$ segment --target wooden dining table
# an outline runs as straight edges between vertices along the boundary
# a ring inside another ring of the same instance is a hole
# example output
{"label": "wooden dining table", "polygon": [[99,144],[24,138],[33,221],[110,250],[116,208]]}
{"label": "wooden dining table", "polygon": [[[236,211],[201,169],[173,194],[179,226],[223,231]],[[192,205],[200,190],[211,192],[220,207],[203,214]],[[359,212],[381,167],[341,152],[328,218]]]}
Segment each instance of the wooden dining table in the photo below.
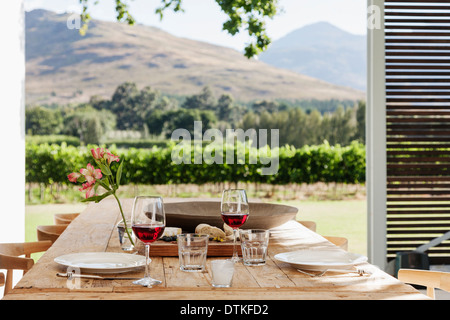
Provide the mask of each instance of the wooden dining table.
{"label": "wooden dining table", "polygon": [[[336,273],[330,272],[320,277],[314,277],[301,273],[289,263],[282,262],[274,258],[275,254],[297,250],[342,250],[318,234],[308,229],[294,219],[282,225],[271,229],[267,261],[264,266],[246,266],[237,262],[231,288],[214,288],[211,283],[210,261],[218,257],[208,257],[205,272],[188,273],[180,270],[178,256],[151,256],[150,273],[153,278],[162,280],[162,284],[149,288],[132,284],[131,280],[105,280],[81,279],[77,288],[68,286],[68,279],[55,276],[59,273],[67,269],[53,260],[57,257],[70,253],[91,252],[121,252],[116,224],[122,218],[115,199],[108,198],[98,203],[92,203],[68,226],[64,232],[23,277],[11,292],[5,296],[3,300],[64,300],[68,299],[139,300],[282,300],[370,300],[393,299],[428,299],[428,297],[409,285],[403,283],[368,262],[359,266],[370,273],[361,276],[356,273]],[[110,275],[115,276],[143,277],[144,268],[140,267],[126,273]],[[125,211],[131,211],[132,199],[121,199]],[[166,199],[165,202],[176,201],[183,201],[183,199]]]}

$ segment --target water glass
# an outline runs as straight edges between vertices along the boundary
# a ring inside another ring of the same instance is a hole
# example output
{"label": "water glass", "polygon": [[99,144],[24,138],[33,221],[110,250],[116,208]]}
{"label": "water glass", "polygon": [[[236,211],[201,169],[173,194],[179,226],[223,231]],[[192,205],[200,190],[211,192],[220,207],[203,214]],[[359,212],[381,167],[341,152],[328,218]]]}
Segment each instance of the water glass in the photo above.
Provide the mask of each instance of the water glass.
{"label": "water glass", "polygon": [[205,266],[206,262],[209,237],[209,235],[195,234],[181,234],[177,236],[179,260],[180,264],[180,270],[188,272],[200,272],[205,270]]}
{"label": "water glass", "polygon": [[212,287],[226,288],[231,287],[231,284],[234,272],[234,264],[236,263],[231,260],[211,260],[212,282]]}
{"label": "water glass", "polygon": [[267,248],[268,248],[270,232],[268,230],[254,229],[249,229],[247,230],[240,230],[240,236],[241,246],[242,252],[243,264],[249,266],[258,266],[266,264]]}
{"label": "water glass", "polygon": [[[128,252],[134,251],[136,249],[135,248],[129,238],[127,232],[125,232],[125,225],[122,219],[117,225],[118,232],[120,245],[122,250]],[[134,243],[136,242],[136,239],[131,226],[132,225],[131,220],[127,220],[126,223],[130,234]]]}

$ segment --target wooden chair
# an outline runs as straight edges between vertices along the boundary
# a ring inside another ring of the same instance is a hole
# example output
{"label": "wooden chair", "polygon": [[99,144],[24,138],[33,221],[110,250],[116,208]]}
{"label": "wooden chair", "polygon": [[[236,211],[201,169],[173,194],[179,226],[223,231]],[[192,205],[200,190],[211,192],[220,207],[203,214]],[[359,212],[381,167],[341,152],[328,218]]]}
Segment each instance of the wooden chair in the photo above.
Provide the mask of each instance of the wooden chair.
{"label": "wooden chair", "polygon": [[58,238],[64,231],[67,228],[68,224],[60,224],[56,225],[48,225],[38,226],[37,229],[37,237],[38,241],[41,241],[50,240],[53,244]]}
{"label": "wooden chair", "polygon": [[[52,241],[36,241],[38,242],[18,243],[8,243],[0,244],[0,269],[7,269],[6,278],[4,281],[5,288],[4,289],[4,294],[6,294],[12,289],[13,279],[13,270],[23,270],[24,275],[34,264],[34,260],[30,258],[32,253],[44,252],[52,245]],[[26,257],[19,257],[24,255]],[[2,282],[0,279],[0,283]]]}
{"label": "wooden chair", "polygon": [[54,215],[54,223],[57,224],[70,224],[75,218],[79,216],[79,213],[58,213]]}
{"label": "wooden chair", "polygon": [[[329,236],[322,236],[329,241],[342,249],[347,251],[348,249],[348,239],[343,237]],[[309,229],[315,232],[316,232],[316,223],[313,221],[297,221]]]}
{"label": "wooden chair", "polygon": [[444,290],[450,292],[450,272],[445,272],[424,270],[412,269],[400,269],[398,272],[398,280],[403,281],[401,282],[412,284],[425,286],[427,289],[427,294],[430,298],[435,299],[435,290],[436,288]]}
{"label": "wooden chair", "polygon": [[297,221],[301,224],[307,228],[315,232],[316,232],[316,223],[313,221]]}
{"label": "wooden chair", "polygon": [[0,287],[4,286],[5,284],[5,277],[4,273],[1,273],[0,271]]}
{"label": "wooden chair", "polygon": [[330,242],[337,246],[346,251],[348,250],[348,239],[343,237],[329,236],[322,236]]}

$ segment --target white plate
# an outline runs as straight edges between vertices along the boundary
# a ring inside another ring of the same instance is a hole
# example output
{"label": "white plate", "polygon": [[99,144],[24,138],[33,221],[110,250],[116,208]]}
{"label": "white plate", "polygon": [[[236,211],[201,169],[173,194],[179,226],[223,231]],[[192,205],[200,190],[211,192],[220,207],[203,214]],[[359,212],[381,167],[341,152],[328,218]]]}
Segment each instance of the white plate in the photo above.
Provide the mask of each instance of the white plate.
{"label": "white plate", "polygon": [[122,253],[100,252],[88,252],[86,253],[74,253],[61,256],[54,259],[55,262],[63,266],[79,268],[84,272],[91,273],[121,273],[130,271],[134,269],[145,265],[145,257],[138,255]]}
{"label": "white plate", "polygon": [[304,270],[318,271],[322,271],[328,268],[346,268],[363,263],[367,261],[367,257],[358,254],[335,250],[319,250],[303,250],[281,253],[273,257],[279,261],[291,264],[293,267]]}

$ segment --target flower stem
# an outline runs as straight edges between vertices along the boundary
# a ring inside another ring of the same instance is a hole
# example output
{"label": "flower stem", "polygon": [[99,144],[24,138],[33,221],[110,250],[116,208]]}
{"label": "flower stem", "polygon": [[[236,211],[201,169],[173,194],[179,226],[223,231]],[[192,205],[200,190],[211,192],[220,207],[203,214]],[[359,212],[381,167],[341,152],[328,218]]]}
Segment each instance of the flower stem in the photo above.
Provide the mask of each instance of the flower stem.
{"label": "flower stem", "polygon": [[113,195],[117,201],[119,206],[120,211],[121,213],[124,224],[125,231],[126,231],[131,243],[133,246],[135,245],[126,223],[126,219],[124,215],[122,207],[120,201],[114,191]]}

